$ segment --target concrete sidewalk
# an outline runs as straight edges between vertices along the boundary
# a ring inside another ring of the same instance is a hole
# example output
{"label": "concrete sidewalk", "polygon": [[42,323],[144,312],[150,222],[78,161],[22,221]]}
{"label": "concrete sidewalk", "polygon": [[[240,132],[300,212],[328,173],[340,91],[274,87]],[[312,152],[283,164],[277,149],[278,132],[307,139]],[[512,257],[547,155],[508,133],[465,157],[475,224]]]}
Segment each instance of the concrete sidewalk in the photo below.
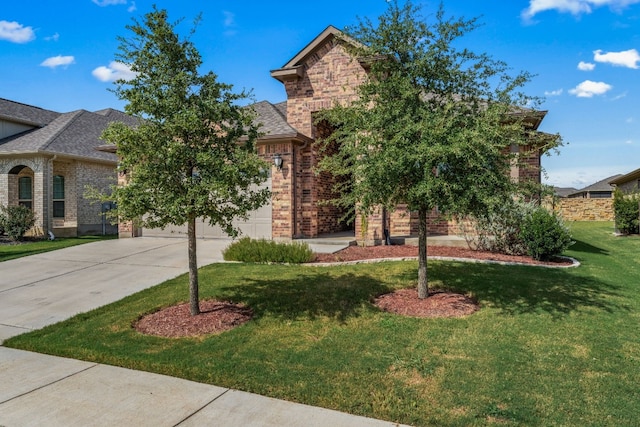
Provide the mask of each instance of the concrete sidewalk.
{"label": "concrete sidewalk", "polygon": [[148,426],[152,427],[175,426],[274,426],[325,426],[374,427],[392,426],[396,424],[347,414],[335,411],[273,399],[257,395],[156,374],[39,354],[0,347],[0,425],[5,427],[42,426],[86,427],[91,426]]}
{"label": "concrete sidewalk", "polygon": [[[0,427],[25,426],[190,426],[200,425],[235,426],[391,426],[396,424],[347,414],[166,376],[0,347]],[[0,340],[54,323],[120,299],[135,292],[155,285],[187,271],[186,239],[170,238],[137,238],[97,242],[0,263]],[[198,240],[198,266],[222,261],[222,251],[230,240]]]}

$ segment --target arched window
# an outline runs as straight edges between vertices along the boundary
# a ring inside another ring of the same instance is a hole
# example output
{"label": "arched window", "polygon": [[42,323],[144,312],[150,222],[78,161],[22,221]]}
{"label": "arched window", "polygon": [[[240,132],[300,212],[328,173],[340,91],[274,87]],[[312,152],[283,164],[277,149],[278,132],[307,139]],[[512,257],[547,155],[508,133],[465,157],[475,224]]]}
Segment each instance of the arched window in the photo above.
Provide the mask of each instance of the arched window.
{"label": "arched window", "polygon": [[32,178],[29,176],[23,176],[18,179],[18,201],[19,205],[27,207],[32,210],[33,195],[32,186]]}
{"label": "arched window", "polygon": [[65,218],[65,200],[64,177],[56,174],[53,178],[53,218]]}

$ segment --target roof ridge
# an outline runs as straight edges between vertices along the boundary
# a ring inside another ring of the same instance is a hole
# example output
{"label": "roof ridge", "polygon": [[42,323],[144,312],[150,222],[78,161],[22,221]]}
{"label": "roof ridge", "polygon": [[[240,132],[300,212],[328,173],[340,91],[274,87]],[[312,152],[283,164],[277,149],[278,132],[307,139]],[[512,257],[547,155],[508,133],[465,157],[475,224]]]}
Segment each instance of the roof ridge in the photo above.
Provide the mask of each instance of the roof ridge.
{"label": "roof ridge", "polygon": [[51,126],[51,124],[60,119],[69,116],[63,126],[60,127],[47,141],[38,151],[46,151],[46,148],[50,146],[56,139],[65,130],[79,117],[83,114],[89,111],[81,109],[66,113],[63,113],[57,118],[52,122],[45,127]]}
{"label": "roof ridge", "polygon": [[27,107],[38,109],[44,111],[56,113],[60,114],[64,114],[53,110],[47,109],[37,106],[17,101],[11,100],[6,98],[0,97],[0,100],[20,105]]}

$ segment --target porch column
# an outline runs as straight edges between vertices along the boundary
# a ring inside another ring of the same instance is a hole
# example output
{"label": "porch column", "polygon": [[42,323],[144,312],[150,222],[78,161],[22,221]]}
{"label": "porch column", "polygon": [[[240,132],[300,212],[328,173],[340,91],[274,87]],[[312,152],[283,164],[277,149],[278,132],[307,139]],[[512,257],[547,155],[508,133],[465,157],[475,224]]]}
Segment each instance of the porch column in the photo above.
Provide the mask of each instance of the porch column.
{"label": "porch column", "polygon": [[50,193],[52,185],[51,168],[51,162],[44,158],[34,159],[33,201],[33,211],[35,215],[35,221],[33,229],[33,235],[38,236],[46,235],[51,228],[50,219]]}
{"label": "porch column", "polygon": [[[293,154],[293,143],[288,143],[266,144],[262,146],[258,147],[258,152],[265,161],[269,163],[271,168],[272,214],[272,239],[277,240],[289,240],[294,237],[295,229],[294,221],[295,216],[294,212],[295,204],[295,158]],[[278,153],[282,160],[282,167],[280,171],[274,166],[273,157]]]}
{"label": "porch column", "polygon": [[382,207],[377,207],[373,214],[365,218],[365,217],[357,212],[355,222],[355,236],[359,245],[368,246],[372,246],[381,245],[384,240],[384,226],[383,222]]}
{"label": "porch column", "polygon": [[9,205],[9,175],[6,173],[2,173],[0,176],[0,205],[5,207]]}

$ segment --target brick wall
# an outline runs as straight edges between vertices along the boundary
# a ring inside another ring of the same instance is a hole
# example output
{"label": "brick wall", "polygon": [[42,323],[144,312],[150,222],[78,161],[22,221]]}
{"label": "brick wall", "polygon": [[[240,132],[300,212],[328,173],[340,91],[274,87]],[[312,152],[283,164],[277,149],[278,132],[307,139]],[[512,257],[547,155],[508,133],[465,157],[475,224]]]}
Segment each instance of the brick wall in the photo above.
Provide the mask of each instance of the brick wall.
{"label": "brick wall", "polygon": [[[366,75],[362,66],[347,53],[341,44],[334,39],[330,39],[310,56],[303,65],[304,72],[301,78],[284,82],[287,95],[287,122],[302,134],[314,139],[321,137],[329,130],[314,125],[314,114],[319,111],[330,108],[337,103],[348,103],[355,99],[357,87]],[[314,237],[320,234],[345,230],[345,224],[340,221],[343,213],[339,208],[323,203],[334,197],[332,192],[334,177],[326,173],[315,174],[320,156],[319,147],[313,143],[295,149],[295,182],[296,211],[293,219],[296,223],[294,228],[297,236]]]}
{"label": "brick wall", "polygon": [[382,210],[380,207],[371,215],[365,218],[361,215],[357,214],[355,221],[355,237],[359,244],[367,246],[376,245],[380,245],[384,240],[384,231]]}
{"label": "brick wall", "polygon": [[[84,197],[86,186],[91,186],[103,192],[108,192],[110,186],[116,184],[117,180],[116,165],[78,162],[75,166],[76,172],[75,192],[77,195],[77,226],[79,235],[102,234],[103,230],[102,225],[102,220],[101,203],[97,202],[93,202]],[[116,225],[107,223],[107,234],[116,233]],[[69,191],[75,191],[69,187]]]}
{"label": "brick wall", "polygon": [[[126,221],[120,220],[118,223],[118,238],[129,238],[138,237],[142,236],[142,228],[135,225],[133,221]],[[122,172],[117,172],[117,182],[118,186],[122,186],[126,185],[127,181],[127,175]]]}
{"label": "brick wall", "polygon": [[519,161],[519,182],[529,182],[540,183],[541,162],[540,155],[540,151],[532,149],[529,145],[524,147],[521,147]]}
{"label": "brick wall", "polygon": [[[257,151],[261,158],[271,165],[272,219],[272,239],[289,239],[293,237],[295,232],[294,191],[295,185],[294,178],[295,170],[294,147],[291,142],[282,142],[262,145],[257,146]],[[275,154],[280,154],[283,160],[282,170],[278,171],[273,164],[273,158]]]}

